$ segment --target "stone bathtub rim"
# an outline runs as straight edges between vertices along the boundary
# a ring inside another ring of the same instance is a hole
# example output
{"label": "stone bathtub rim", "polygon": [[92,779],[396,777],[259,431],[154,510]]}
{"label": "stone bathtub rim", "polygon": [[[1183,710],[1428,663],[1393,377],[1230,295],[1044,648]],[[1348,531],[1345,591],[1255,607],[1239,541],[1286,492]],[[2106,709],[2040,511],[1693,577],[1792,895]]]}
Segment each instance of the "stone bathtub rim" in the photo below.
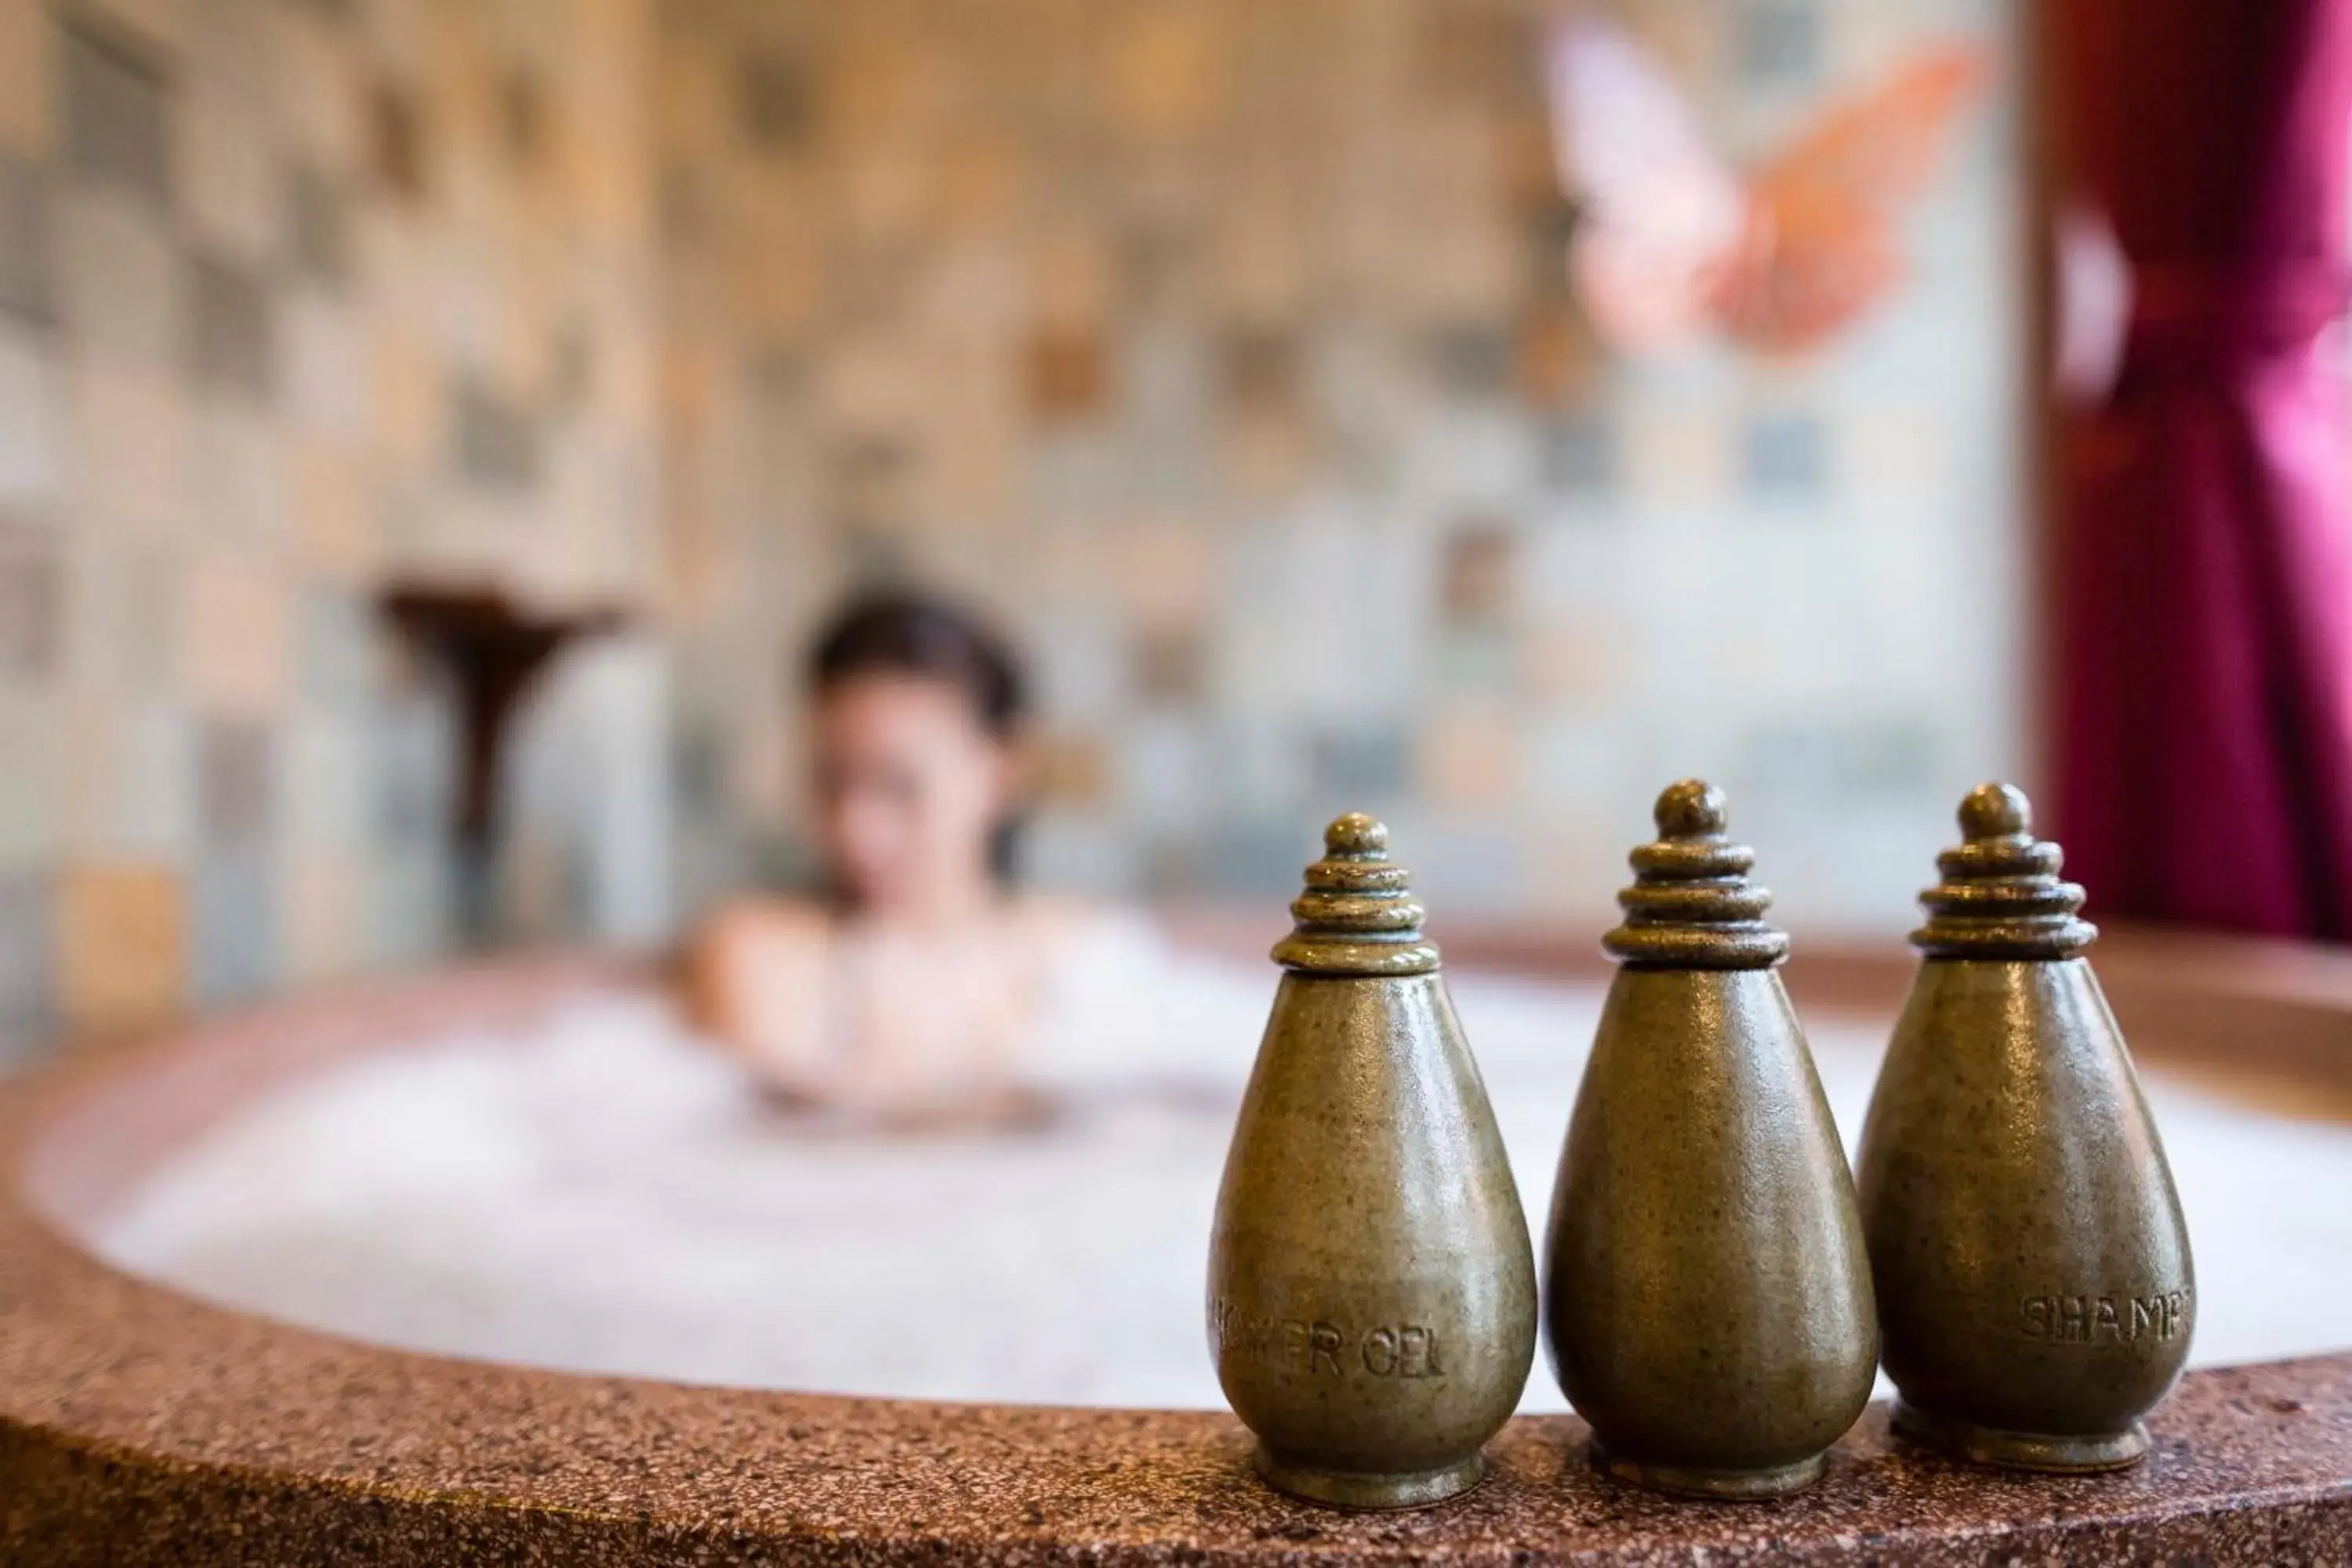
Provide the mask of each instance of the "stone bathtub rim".
{"label": "stone bathtub rim", "polygon": [[[112,1268],[75,1241],[73,1228],[225,1107],[277,1076],[466,1019],[510,1020],[586,987],[643,979],[640,963],[565,955],[442,971],[276,1005],[0,1080],[0,1562],[163,1563],[760,1563],[804,1561],[1376,1563],[1437,1552],[1486,1560],[1656,1563],[1741,1561],[1976,1563],[2020,1552],[2093,1559],[2301,1562],[2352,1552],[2352,1352],[2190,1373],[2155,1415],[2149,1465],[2120,1479],[2023,1479],[1948,1465],[1890,1438],[1881,1405],[1839,1444],[1823,1486],[1782,1503],[1727,1506],[1657,1500],[1592,1473],[1574,1416],[1517,1417],[1490,1448],[1493,1479],[1458,1504],[1410,1515],[1343,1515],[1280,1499],[1249,1475],[1247,1435],[1226,1414],[959,1405],[746,1390],[562,1373],[383,1348],[207,1303]],[[2250,1033],[2273,1068],[2341,1089],[2352,1064],[2352,956],[2272,945],[2153,937],[2103,944],[2099,965],[2137,1045],[2147,1018],[2157,1054],[2243,1059]],[[1802,1006],[1892,1001],[1909,968],[1893,953],[1804,960],[1790,970]],[[1536,945],[1450,934],[1448,958],[1524,971],[1583,969],[1582,942]]]}

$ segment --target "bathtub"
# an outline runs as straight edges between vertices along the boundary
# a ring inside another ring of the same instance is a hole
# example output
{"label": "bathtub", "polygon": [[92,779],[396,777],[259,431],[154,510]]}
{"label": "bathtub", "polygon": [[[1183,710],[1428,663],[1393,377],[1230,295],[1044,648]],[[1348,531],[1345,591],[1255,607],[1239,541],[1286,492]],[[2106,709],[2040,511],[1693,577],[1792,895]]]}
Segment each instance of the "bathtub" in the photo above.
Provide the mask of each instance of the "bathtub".
{"label": "bathtub", "polygon": [[[0,1109],[0,1561],[14,1563],[745,1563],[824,1561],[1373,1561],[1440,1554],[1494,1561],[2315,1561],[2352,1552],[2352,1263],[2327,1256],[2331,1206],[2308,1195],[2334,1175],[2352,1103],[2352,958],[2271,946],[2139,937],[2108,940],[2094,956],[2155,1089],[2200,1252],[2200,1362],[2152,1420],[2157,1449],[2143,1468],[2115,1479],[2023,1479],[1954,1467],[1889,1438],[1881,1405],[1841,1444],[1824,1484],[1790,1501],[1746,1508],[1673,1502],[1619,1487],[1585,1465],[1583,1431],[1538,1365],[1524,1411],[1495,1443],[1491,1481],[1454,1506],[1405,1516],[1339,1515],[1281,1499],[1251,1478],[1246,1435],[1218,1408],[1193,1317],[1223,1103],[1252,1042],[1223,1043],[1187,1092],[1092,1117],[1027,1147],[1029,1190],[1052,1196],[1108,1124],[1131,1179],[1148,1126],[1159,1187],[1091,1197],[1055,1223],[1113,1237],[1090,1283],[1055,1247],[985,1279],[982,1254],[943,1258],[927,1290],[919,1258],[875,1263],[880,1305],[790,1285],[825,1247],[797,1232],[850,1202],[956,1185],[956,1149],[834,1149],[876,1179],[824,1208],[751,1212],[739,1254],[770,1224],[787,1232],[751,1273],[744,1313],[684,1314],[697,1289],[638,1291],[673,1315],[566,1337],[534,1330],[515,1282],[566,1266],[562,1216],[509,1233],[547,1252],[518,1268],[417,1278],[412,1263],[356,1253],[297,1290],[304,1250],[333,1237],[333,1204],[260,1229],[203,1213],[203,1181],[316,1086],[412,1080],[467,1038],[468,1070],[497,1075],[496,1041],[543,1040],[560,1020],[646,992],[649,971],[627,962],[566,957],[450,972],[210,1022],[9,1083]],[[1583,942],[1448,933],[1449,965],[1538,1226],[1599,978]],[[1910,973],[1901,952],[1804,953],[1788,970],[1850,1140],[1855,1091]],[[658,1226],[577,1233],[574,1274],[659,1275]],[[527,1208],[529,1187],[474,1171],[484,1190]],[[974,1164],[968,1184],[1003,1205],[1004,1173]],[[2212,1144],[2178,1127],[2203,1116],[2242,1141]],[[936,1164],[898,1189],[882,1178],[909,1159]],[[758,1129],[743,1147],[809,1158]],[[1559,1060],[1538,1035],[1556,1017]],[[2305,1164],[2275,1163],[2307,1139]]]}

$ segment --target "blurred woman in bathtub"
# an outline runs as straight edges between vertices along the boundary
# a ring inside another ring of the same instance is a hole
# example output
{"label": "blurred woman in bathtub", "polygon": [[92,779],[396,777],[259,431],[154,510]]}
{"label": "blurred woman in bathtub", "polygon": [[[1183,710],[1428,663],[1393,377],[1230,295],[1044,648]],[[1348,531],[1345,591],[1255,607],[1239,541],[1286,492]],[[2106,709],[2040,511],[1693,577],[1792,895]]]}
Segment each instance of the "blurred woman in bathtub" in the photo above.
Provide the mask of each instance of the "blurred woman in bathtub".
{"label": "blurred woman in bathtub", "polygon": [[1010,850],[1022,797],[1020,742],[1025,710],[1024,679],[1013,655],[988,627],[950,603],[895,593],[852,603],[815,641],[805,668],[814,836],[824,875],[817,899],[751,898],[719,910],[696,938],[688,958],[689,999],[701,1026],[789,1099],[863,1119],[912,1122],[1004,1118],[1035,1103],[1018,1085],[1055,1055],[1054,1017],[1107,962],[1130,976],[1148,941],[1138,922],[1105,919],[1070,902],[1021,891],[1010,885]]}

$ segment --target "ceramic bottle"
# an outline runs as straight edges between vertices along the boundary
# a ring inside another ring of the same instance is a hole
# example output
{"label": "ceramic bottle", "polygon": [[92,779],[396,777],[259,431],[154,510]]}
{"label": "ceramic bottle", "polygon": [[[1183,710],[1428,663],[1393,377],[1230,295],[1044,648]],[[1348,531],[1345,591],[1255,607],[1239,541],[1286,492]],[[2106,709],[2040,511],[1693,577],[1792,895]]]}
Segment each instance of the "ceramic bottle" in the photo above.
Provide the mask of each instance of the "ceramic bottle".
{"label": "ceramic bottle", "polygon": [[1636,881],[1619,895],[1625,919],[1603,942],[1621,965],[1612,983],[1561,1155],[1546,1244],[1546,1342],[1564,1392],[1593,1430],[1595,1460],[1619,1476],[1661,1490],[1730,1499],[1773,1497],[1807,1486],[1822,1472],[1824,1453],[1864,1408],[1874,1380],[1878,1336],[1853,1180],[1805,1039],[1777,971],[1789,939],[1763,919],[1770,895],[1748,879],[1753,852],[1729,841],[1721,792],[1696,779],[1670,785],[1655,803],[1658,840],[1632,852]]}
{"label": "ceramic bottle", "polygon": [[2060,879],[2060,847],[2033,837],[2026,796],[1997,782],[1973,790],[1958,810],[1963,844],[1939,856],[1940,884],[1921,896],[1929,920],[1911,939],[1926,956],[1892,1038],[1866,1121],[1857,1175],[1900,1431],[1979,1462],[2032,1470],[2095,1471],[2131,1466],[2147,1451],[2142,1417],[2182,1370],[2194,1326],[2195,1291],[2189,1240],[2170,1173],[2123,1039],[2085,956],[2096,929],[2078,917],[2084,889]]}
{"label": "ceramic bottle", "polygon": [[1326,857],[1307,869],[1292,933],[1272,951],[1283,973],[1235,1130],[1216,1207],[1207,1290],[1209,1340],[1225,1396],[1258,1440],[1257,1468],[1277,1489],[1323,1503],[1366,1510],[1433,1504],[1474,1486],[1484,1471],[1480,1449],[1514,1411],[1533,1360],[1537,1292],[1528,1226],[1494,1117],[1402,868],[1389,860],[1382,825],[1352,814],[1328,826]]}

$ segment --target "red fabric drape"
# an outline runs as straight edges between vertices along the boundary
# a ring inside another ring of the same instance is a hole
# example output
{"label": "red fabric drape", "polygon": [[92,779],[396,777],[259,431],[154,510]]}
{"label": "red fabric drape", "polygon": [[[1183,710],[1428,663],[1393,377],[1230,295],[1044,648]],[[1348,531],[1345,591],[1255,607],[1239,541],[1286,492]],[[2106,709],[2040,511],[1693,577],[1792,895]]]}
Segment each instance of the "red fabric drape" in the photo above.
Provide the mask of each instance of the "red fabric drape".
{"label": "red fabric drape", "polygon": [[2131,265],[2137,293],[2120,378],[2102,407],[2062,416],[2057,448],[2057,826],[2099,914],[2352,940],[2352,563],[2341,353],[2331,328],[2347,301],[2347,150],[2352,148],[2352,0],[2051,0],[2053,96],[2074,193],[2105,211]]}

